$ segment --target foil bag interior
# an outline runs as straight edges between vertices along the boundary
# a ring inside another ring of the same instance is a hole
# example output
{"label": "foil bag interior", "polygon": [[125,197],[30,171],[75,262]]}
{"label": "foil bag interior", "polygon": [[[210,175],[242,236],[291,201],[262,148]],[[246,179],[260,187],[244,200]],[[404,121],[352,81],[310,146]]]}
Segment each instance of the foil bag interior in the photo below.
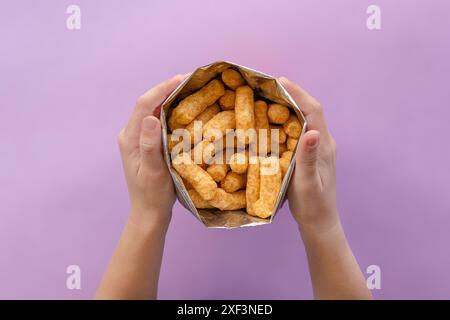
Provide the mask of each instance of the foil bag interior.
{"label": "foil bag interior", "polygon": [[248,226],[253,226],[271,223],[277,212],[283,203],[292,174],[295,163],[293,160],[282,182],[273,213],[269,219],[263,219],[246,214],[246,212],[241,210],[231,211],[221,211],[217,209],[196,209],[190,198],[181,178],[173,168],[171,162],[167,139],[168,129],[167,120],[173,109],[179,101],[201,88],[211,80],[218,77],[225,69],[232,68],[238,70],[247,82],[253,89],[256,95],[270,100],[274,102],[286,105],[295,111],[302,125],[302,135],[305,131],[306,125],[306,121],[298,106],[276,78],[258,71],[230,62],[220,61],[198,68],[176,88],[168,98],[163,103],[161,110],[161,121],[163,129],[163,149],[164,157],[175,185],[177,196],[182,205],[187,209],[200,221],[207,227],[212,228],[232,228]]}

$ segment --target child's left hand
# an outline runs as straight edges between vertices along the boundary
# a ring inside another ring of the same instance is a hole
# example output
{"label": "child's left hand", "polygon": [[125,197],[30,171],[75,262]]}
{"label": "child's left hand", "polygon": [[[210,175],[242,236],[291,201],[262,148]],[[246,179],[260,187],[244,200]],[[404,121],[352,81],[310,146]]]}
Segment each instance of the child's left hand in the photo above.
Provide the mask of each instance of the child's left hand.
{"label": "child's left hand", "polygon": [[160,107],[165,98],[183,81],[184,76],[178,75],[154,87],[139,98],[132,115],[127,125],[119,134],[118,141],[123,163],[131,204],[130,222],[140,227],[147,228],[154,226],[162,226],[167,227],[170,221],[172,207],[175,200],[174,186],[166,164],[162,156],[161,124],[159,119]]}

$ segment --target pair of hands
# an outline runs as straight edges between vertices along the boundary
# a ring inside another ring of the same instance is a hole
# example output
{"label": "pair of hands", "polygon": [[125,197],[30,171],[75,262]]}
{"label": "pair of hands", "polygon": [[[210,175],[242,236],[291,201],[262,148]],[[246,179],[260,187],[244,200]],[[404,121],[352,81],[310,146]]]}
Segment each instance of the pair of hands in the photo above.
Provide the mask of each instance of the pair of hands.
{"label": "pair of hands", "polygon": [[[119,142],[131,203],[131,213],[127,224],[97,293],[99,299],[132,299],[156,298],[159,274],[163,254],[165,234],[170,222],[172,207],[175,201],[174,186],[162,154],[161,124],[159,120],[160,106],[165,99],[183,80],[185,76],[178,75],[156,86],[139,98],[130,120],[119,136]],[[347,241],[339,219],[336,207],[336,148],[335,143],[328,130],[320,104],[304,90],[285,78],[279,78],[282,84],[303,111],[308,123],[307,131],[299,140],[295,169],[288,192],[290,210],[298,225],[307,256],[314,297],[318,299],[371,299],[372,297],[362,273]]]}
{"label": "pair of hands", "polygon": [[[178,75],[154,87],[138,99],[132,115],[127,125],[120,133],[118,138],[131,204],[130,222],[142,228],[149,228],[160,226],[166,229],[170,223],[172,207],[175,201],[175,195],[173,183],[162,155],[161,124],[159,120],[159,116],[161,105],[166,98],[183,80],[186,76]],[[307,131],[300,139],[296,156],[296,167],[288,192],[290,210],[298,225],[304,228],[312,228],[322,231],[332,228],[339,223],[336,205],[336,180],[335,175],[336,145],[327,128],[322,108],[318,102],[303,89],[282,76],[279,80],[299,106],[305,115],[308,124]]]}

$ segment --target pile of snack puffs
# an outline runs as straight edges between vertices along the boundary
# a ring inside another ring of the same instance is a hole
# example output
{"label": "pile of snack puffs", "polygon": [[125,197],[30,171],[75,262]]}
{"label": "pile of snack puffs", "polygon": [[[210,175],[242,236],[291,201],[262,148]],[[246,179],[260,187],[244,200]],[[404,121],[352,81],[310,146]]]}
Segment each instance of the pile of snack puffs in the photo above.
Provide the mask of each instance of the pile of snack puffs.
{"label": "pile of snack puffs", "polygon": [[[169,132],[167,139],[173,167],[181,177],[193,203],[197,209],[241,210],[250,215],[262,218],[269,218],[273,213],[284,175],[287,171],[302,130],[302,126],[295,112],[285,105],[258,98],[239,72],[233,69],[227,69],[200,89],[181,100],[172,110],[168,119]],[[257,135],[246,134],[253,128]]]}

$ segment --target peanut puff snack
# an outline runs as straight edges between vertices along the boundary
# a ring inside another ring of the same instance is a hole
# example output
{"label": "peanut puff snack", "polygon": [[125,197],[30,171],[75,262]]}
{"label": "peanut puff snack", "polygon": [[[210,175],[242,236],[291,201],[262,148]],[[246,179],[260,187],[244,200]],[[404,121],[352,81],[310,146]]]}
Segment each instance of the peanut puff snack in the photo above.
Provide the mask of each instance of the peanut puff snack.
{"label": "peanut puff snack", "polygon": [[213,228],[232,228],[265,224],[270,223],[283,202],[294,166],[295,153],[299,137],[305,132],[306,124],[305,118],[291,97],[275,78],[243,66],[229,62],[217,62],[197,69],[164,101],[161,110],[161,121],[163,128],[163,139],[164,157],[174,182],[178,198],[183,206],[193,213],[205,226]]}

